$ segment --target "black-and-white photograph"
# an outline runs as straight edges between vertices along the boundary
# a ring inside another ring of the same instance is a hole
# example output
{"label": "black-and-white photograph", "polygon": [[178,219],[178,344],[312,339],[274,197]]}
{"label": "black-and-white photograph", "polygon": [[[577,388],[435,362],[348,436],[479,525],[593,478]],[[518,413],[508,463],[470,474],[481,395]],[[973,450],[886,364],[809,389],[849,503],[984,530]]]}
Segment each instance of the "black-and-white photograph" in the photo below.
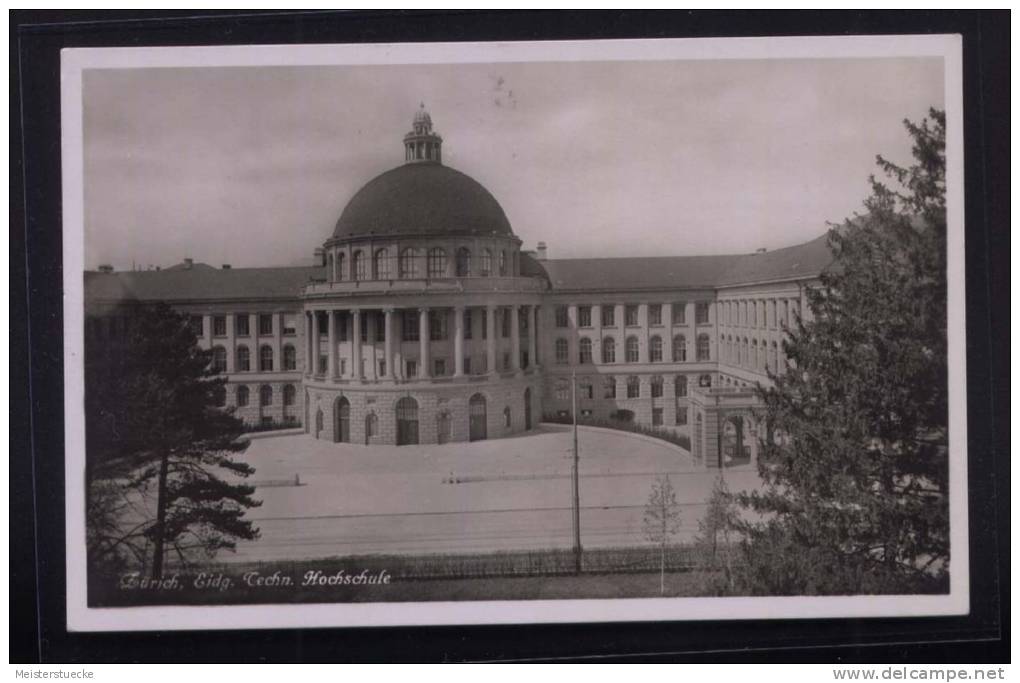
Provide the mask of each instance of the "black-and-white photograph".
{"label": "black-and-white photograph", "polygon": [[68,373],[68,527],[69,619],[81,630],[816,616],[954,614],[967,612],[966,433],[962,291],[962,146],[958,40],[927,38],[614,41],[579,43],[71,50],[64,53],[65,269]]}

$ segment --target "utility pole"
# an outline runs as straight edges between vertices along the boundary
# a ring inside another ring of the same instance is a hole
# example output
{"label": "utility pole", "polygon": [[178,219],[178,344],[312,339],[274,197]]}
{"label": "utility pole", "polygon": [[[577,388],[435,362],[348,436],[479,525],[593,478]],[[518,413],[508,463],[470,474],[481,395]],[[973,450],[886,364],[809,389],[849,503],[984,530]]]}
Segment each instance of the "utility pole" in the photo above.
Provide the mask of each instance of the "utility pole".
{"label": "utility pole", "polygon": [[573,450],[572,473],[572,502],[575,566],[575,573],[580,574],[582,570],[582,550],[580,528],[579,481],[578,417],[577,404],[576,371],[572,371],[572,403],[573,425]]}

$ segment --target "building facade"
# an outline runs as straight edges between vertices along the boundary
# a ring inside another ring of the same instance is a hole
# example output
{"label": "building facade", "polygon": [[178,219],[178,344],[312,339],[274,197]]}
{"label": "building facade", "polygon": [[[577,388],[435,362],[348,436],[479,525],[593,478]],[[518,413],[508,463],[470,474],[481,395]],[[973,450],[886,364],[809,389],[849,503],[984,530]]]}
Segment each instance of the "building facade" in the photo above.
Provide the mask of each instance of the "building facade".
{"label": "building facade", "polygon": [[426,444],[494,438],[529,431],[547,415],[569,416],[575,379],[580,417],[629,420],[690,434],[694,456],[711,467],[753,458],[752,387],[786,368],[781,344],[785,329],[807,312],[805,292],[832,259],[825,238],[773,252],[692,257],[549,259],[544,242],[526,252],[496,199],[475,180],[442,164],[442,141],[423,107],[403,139],[404,163],[368,182],[347,204],[330,236],[316,249],[314,266],[293,268],[218,268],[189,260],[159,271],[114,272],[106,267],[85,274],[87,340],[94,342],[123,330],[134,306],[163,300],[190,316],[202,346],[213,351],[213,365],[228,378],[225,404],[249,424],[302,426],[313,438],[362,444]]}

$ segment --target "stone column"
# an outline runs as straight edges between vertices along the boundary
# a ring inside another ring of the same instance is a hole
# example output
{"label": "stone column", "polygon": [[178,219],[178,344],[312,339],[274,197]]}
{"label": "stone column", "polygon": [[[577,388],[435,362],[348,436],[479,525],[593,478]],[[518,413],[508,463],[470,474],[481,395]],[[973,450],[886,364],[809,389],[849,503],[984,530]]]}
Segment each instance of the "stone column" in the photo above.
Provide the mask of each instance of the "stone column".
{"label": "stone column", "polygon": [[312,369],[310,373],[314,376],[319,374],[319,359],[321,355],[320,344],[321,329],[320,328],[320,318],[319,311],[312,311],[312,357],[310,365]]}
{"label": "stone column", "polygon": [[488,304],[486,308],[486,328],[487,372],[491,375],[497,371],[496,360],[496,342],[495,315],[496,307],[492,304]]}
{"label": "stone column", "polygon": [[388,376],[391,382],[395,382],[397,374],[394,363],[393,348],[393,319],[394,309],[388,308],[384,310],[384,327],[385,363]]}
{"label": "stone column", "polygon": [[226,351],[227,373],[232,373],[236,372],[236,344],[235,313],[230,313],[226,315]]}
{"label": "stone column", "polygon": [[362,365],[361,330],[362,322],[360,309],[354,309],[351,311],[352,319],[352,372],[351,376],[354,380],[359,381],[363,379]]}
{"label": "stone column", "polygon": [[511,369],[515,374],[519,374],[521,369],[520,321],[519,319],[520,313],[520,307],[514,303],[508,310],[511,317]]}
{"label": "stone column", "polygon": [[453,376],[457,378],[463,376],[464,354],[464,312],[465,310],[463,306],[456,306],[454,310],[455,323],[454,328],[454,369]]}
{"label": "stone column", "polygon": [[431,376],[430,363],[430,333],[429,318],[430,310],[426,306],[419,309],[419,378],[423,379],[427,379]]}
{"label": "stone column", "polygon": [[332,382],[337,376],[337,347],[336,330],[337,316],[335,310],[330,310],[326,312],[328,345],[327,350],[327,379]]}
{"label": "stone column", "polygon": [[529,364],[530,368],[537,368],[538,363],[537,360],[537,307],[533,305],[525,308],[526,313],[528,317],[528,334],[527,345]]}

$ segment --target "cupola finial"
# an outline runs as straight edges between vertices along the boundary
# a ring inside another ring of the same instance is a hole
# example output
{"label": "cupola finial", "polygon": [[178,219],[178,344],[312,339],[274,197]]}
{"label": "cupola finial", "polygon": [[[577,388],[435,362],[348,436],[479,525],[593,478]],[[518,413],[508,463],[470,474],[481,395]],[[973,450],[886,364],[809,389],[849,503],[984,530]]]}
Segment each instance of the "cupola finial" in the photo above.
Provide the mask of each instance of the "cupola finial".
{"label": "cupola finial", "polygon": [[412,130],[404,136],[405,158],[406,163],[442,163],[441,153],[442,137],[433,132],[431,118],[422,101],[419,108],[416,112],[412,124]]}

